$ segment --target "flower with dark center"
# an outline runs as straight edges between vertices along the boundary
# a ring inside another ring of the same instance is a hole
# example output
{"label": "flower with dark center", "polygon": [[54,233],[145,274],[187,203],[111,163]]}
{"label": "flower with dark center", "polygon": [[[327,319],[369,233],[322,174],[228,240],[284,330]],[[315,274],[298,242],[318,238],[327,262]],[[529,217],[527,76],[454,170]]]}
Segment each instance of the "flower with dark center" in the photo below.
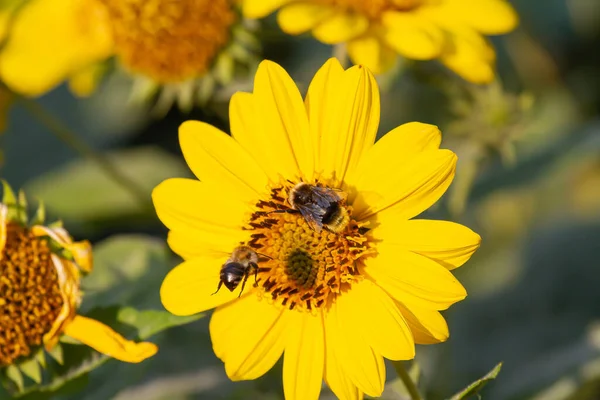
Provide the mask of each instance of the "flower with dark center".
{"label": "flower with dark center", "polygon": [[[227,375],[234,380],[254,379],[264,374],[283,356],[283,379],[287,399],[317,399],[323,379],[340,399],[353,399],[381,395],[385,380],[384,358],[401,361],[415,357],[415,343],[437,343],[448,338],[448,328],[439,311],[464,298],[467,292],[449,271],[464,264],[478,247],[481,238],[469,229],[452,222],[412,219],[435,203],[451,184],[457,159],[451,151],[439,149],[441,135],[437,127],[414,122],[397,127],[374,144],[378,128],[380,108],[378,86],[371,72],[359,65],[345,71],[334,58],[321,67],[310,85],[305,102],[291,79],[281,67],[267,60],[261,64],[256,74],[253,93],[236,93],[231,100],[230,110],[232,137],[205,123],[189,121],[180,126],[180,142],[186,161],[199,180],[169,179],[154,189],[153,199],[159,219],[170,229],[168,241],[172,249],[186,260],[167,275],[160,290],[164,307],[176,315],[189,315],[217,307],[209,324],[215,354],[224,362]],[[229,288],[216,289],[222,280],[221,269],[233,272],[237,285],[227,276]],[[296,198],[292,195],[301,182],[316,193]],[[235,261],[241,245],[247,262]],[[331,209],[348,218],[329,219]],[[308,207],[300,213],[298,200]]]}

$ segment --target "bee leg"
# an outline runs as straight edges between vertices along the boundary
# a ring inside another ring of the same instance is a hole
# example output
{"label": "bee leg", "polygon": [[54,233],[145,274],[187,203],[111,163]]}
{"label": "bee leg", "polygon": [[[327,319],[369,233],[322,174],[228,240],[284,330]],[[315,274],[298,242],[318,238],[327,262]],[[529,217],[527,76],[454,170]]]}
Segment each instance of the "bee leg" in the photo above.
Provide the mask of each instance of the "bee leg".
{"label": "bee leg", "polygon": [[249,275],[250,274],[246,273],[242,282],[242,284],[240,292],[238,296],[238,298],[241,297],[241,293],[242,294],[247,280],[248,280]]}
{"label": "bee leg", "polygon": [[223,281],[219,281],[218,287],[217,289],[212,295],[216,294],[220,289],[223,283]]}

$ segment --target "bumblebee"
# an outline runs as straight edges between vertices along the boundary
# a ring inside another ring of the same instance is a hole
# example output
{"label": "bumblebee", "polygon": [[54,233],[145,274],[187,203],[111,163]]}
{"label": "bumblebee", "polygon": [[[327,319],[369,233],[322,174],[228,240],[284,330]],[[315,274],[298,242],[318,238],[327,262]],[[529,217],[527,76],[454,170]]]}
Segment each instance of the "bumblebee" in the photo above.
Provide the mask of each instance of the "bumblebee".
{"label": "bumblebee", "polygon": [[349,222],[349,215],[344,205],[346,198],[343,192],[333,189],[309,184],[302,182],[295,185],[289,193],[288,202],[292,208],[300,213],[312,228],[319,232],[325,227],[327,229],[335,233],[341,232]]}
{"label": "bumblebee", "polygon": [[236,289],[242,281],[242,286],[238,298],[242,293],[247,280],[251,273],[254,273],[255,281],[256,281],[258,270],[258,263],[259,259],[258,254],[248,246],[242,245],[233,250],[232,254],[222,267],[220,273],[220,280],[217,289],[213,294],[213,295],[217,293],[223,285],[232,292]]}

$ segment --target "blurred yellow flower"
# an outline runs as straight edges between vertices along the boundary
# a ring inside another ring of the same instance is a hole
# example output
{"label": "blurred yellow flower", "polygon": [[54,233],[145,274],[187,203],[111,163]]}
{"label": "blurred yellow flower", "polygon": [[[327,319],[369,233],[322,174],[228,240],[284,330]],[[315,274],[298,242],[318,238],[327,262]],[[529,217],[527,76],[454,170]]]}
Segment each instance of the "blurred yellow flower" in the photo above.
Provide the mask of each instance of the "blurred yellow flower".
{"label": "blurred yellow flower", "polygon": [[152,92],[150,83],[168,88],[171,92],[178,90],[188,97],[202,85],[198,80],[210,73],[213,66],[234,67],[234,56],[227,51],[232,41],[232,30],[238,19],[232,0],[193,0],[171,1],[151,0],[142,2],[134,0],[29,0],[8,18],[1,20],[0,28],[7,32],[6,44],[0,53],[0,77],[11,89],[26,95],[39,96],[68,79],[72,90],[81,95],[88,95],[93,91],[105,67],[104,62],[114,55],[124,69],[145,83],[144,91]]}
{"label": "blurred yellow flower", "polygon": [[41,345],[49,352],[56,346],[61,335],[69,336],[107,355],[126,362],[138,363],[155,354],[158,348],[149,342],[135,343],[127,340],[101,322],[76,314],[81,301],[80,284],[80,271],[87,273],[92,272],[92,258],[91,247],[88,241],[74,242],[66,230],[58,226],[50,227],[42,225],[43,213],[39,212],[32,226],[28,225],[25,213],[24,197],[20,196],[18,204],[9,186],[4,184],[4,198],[0,207],[0,368],[19,363],[32,355]]}
{"label": "blurred yellow flower", "polygon": [[261,18],[280,8],[277,18],[282,30],[289,34],[295,35],[310,31],[319,41],[329,44],[345,43],[351,60],[356,64],[362,64],[368,67],[375,73],[382,73],[392,67],[398,54],[410,59],[421,60],[439,59],[442,63],[468,81],[476,83],[488,83],[494,79],[495,50],[483,35],[494,35],[506,33],[514,29],[518,22],[518,16],[506,0],[243,0],[243,14],[250,18]]}
{"label": "blurred yellow flower", "polygon": [[[169,273],[162,284],[161,299],[167,310],[178,315],[188,315],[215,308],[209,327],[215,353],[224,362],[227,375],[234,380],[256,379],[268,371],[284,353],[283,378],[286,399],[318,399],[323,379],[340,399],[352,399],[381,395],[385,380],[384,357],[395,361],[414,358],[416,344],[436,343],[448,339],[448,328],[439,311],[466,297],[466,291],[450,272],[467,261],[480,244],[480,236],[464,226],[445,221],[411,220],[436,202],[451,184],[457,158],[451,151],[439,149],[441,134],[435,126],[412,122],[396,128],[374,144],[380,117],[379,89],[371,72],[359,65],[345,71],[334,58],[320,69],[310,85],[305,103],[293,81],[279,65],[265,60],[256,73],[253,93],[235,93],[230,104],[232,137],[205,123],[189,120],[180,127],[180,143],[187,163],[199,180],[169,179],[154,189],[153,199],[159,218],[169,229],[168,243],[185,261]],[[315,222],[293,211],[287,196],[298,191],[299,182],[315,185],[322,191],[339,196],[336,224],[319,229],[319,221],[332,223],[319,213]],[[250,248],[259,259],[257,268],[245,269],[248,284],[243,288],[232,280],[214,295],[221,278],[220,271],[240,243]]]}

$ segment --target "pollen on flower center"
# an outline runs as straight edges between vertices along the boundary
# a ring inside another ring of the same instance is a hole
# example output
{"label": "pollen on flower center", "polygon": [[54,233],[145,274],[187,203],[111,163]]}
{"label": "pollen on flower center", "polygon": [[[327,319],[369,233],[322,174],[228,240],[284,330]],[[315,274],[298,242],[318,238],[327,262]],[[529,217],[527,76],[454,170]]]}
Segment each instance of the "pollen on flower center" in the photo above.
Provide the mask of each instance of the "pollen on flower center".
{"label": "pollen on flower center", "polygon": [[160,83],[180,82],[203,75],[209,68],[215,57],[229,40],[230,28],[235,20],[235,14],[230,0],[185,0],[173,1],[149,0],[141,2],[137,0],[101,0],[107,7],[112,26],[116,51],[121,63],[133,72],[145,75]]}
{"label": "pollen on flower center", "polygon": [[388,10],[405,11],[415,8],[421,4],[422,0],[352,0],[312,0],[315,2],[325,5],[348,9],[346,10],[364,15],[372,19],[376,19],[380,17],[383,12]]}
{"label": "pollen on flower center", "polygon": [[57,271],[52,262],[50,249],[46,240],[36,237],[27,229],[15,223],[8,223],[7,229],[6,243],[1,255],[0,264],[0,366],[8,365],[21,356],[26,356],[30,354],[32,348],[42,344],[43,336],[50,331],[62,308],[63,304]]}
{"label": "pollen on flower center", "polygon": [[[309,311],[325,306],[337,295],[350,288],[353,282],[361,279],[357,265],[358,260],[371,252],[367,238],[362,234],[361,225],[350,218],[350,222],[341,232],[335,233],[325,229],[317,231],[309,225],[301,214],[285,212],[272,213],[272,211],[290,210],[286,200],[291,186],[282,186],[272,189],[270,199],[259,201],[249,223],[252,238],[247,244],[266,259],[259,264],[257,284],[260,295],[271,299],[276,303],[288,308]],[[351,207],[345,206],[351,216]]]}

